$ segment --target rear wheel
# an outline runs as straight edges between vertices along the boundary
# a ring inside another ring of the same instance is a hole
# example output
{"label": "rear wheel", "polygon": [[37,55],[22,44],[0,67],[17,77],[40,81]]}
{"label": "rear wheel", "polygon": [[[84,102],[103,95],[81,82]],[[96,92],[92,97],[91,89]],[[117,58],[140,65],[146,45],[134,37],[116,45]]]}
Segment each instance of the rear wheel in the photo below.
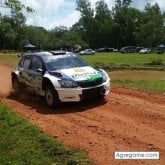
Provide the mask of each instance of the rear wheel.
{"label": "rear wheel", "polygon": [[57,92],[55,90],[52,85],[48,85],[45,90],[45,99],[48,106],[53,108],[58,106],[60,102],[58,96]]}
{"label": "rear wheel", "polygon": [[14,78],[12,81],[12,86],[14,90],[14,92],[17,96],[18,95],[20,94],[20,90],[21,90],[20,84],[17,78]]}

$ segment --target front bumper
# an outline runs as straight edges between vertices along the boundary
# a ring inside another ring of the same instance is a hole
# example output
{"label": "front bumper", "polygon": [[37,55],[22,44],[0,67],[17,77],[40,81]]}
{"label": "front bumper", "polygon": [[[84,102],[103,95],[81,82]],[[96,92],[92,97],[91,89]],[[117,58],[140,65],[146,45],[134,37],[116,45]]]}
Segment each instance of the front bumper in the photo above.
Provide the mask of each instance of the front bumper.
{"label": "front bumper", "polygon": [[77,102],[82,100],[83,99],[87,99],[96,98],[98,96],[102,96],[100,95],[104,96],[108,94],[110,90],[110,82],[108,79],[107,81],[99,85],[91,87],[85,88],[77,87],[79,88],[60,88],[56,89],[57,93],[58,93],[59,99],[62,102]]}

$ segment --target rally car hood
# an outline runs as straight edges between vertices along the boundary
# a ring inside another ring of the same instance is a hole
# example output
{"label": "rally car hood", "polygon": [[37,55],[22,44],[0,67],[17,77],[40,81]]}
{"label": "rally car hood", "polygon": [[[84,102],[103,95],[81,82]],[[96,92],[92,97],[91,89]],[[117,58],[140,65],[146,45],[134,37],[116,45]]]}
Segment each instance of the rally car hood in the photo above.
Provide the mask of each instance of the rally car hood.
{"label": "rally car hood", "polygon": [[102,76],[101,72],[89,66],[84,66],[86,67],[80,67],[65,69],[58,70],[58,72],[59,72],[65,77],[67,77],[73,79],[75,81],[83,81],[87,80],[91,81],[89,80],[94,80],[98,78],[101,78]]}

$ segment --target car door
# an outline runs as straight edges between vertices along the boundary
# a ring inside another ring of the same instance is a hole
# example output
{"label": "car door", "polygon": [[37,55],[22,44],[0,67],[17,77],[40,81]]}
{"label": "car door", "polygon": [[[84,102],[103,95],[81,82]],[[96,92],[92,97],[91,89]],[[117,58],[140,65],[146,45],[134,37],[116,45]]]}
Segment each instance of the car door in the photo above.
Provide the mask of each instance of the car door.
{"label": "car door", "polygon": [[25,85],[26,86],[30,86],[31,82],[30,83],[31,79],[29,72],[30,67],[31,63],[31,56],[24,56],[21,61],[19,65],[19,81]]}
{"label": "car door", "polygon": [[31,87],[35,92],[36,93],[39,95],[44,95],[42,88],[43,71],[44,70],[43,68],[43,64],[41,59],[37,56],[33,56],[32,59],[30,70],[29,74],[31,78],[31,83],[30,85]]}

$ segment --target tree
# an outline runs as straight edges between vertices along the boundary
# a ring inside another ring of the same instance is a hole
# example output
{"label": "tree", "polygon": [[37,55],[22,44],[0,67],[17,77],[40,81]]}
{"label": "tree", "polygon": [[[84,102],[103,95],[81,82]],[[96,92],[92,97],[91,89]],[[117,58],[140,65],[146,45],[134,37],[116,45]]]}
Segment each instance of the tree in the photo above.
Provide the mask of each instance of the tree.
{"label": "tree", "polygon": [[111,22],[112,22],[111,13],[109,9],[108,10],[108,5],[106,4],[104,0],[99,0],[101,1],[97,1],[96,4],[95,10],[96,10],[95,18],[101,23],[104,23],[104,21],[108,21],[107,20]]}
{"label": "tree", "polygon": [[145,9],[143,13],[142,14],[141,21],[139,25],[136,30],[136,38],[139,44],[141,43],[143,45],[147,47],[153,47],[157,46],[157,44],[165,42],[165,36],[164,38],[165,30],[165,24],[164,26],[165,14],[163,13],[161,13],[159,5],[156,3],[153,5],[152,5],[148,3],[145,7]]}
{"label": "tree", "polygon": [[126,7],[129,7],[132,2],[132,0],[123,0],[122,5]]}
{"label": "tree", "polygon": [[116,25],[120,26],[118,34],[121,38],[120,39],[120,44],[118,40],[118,46],[120,47],[128,45],[136,45],[136,41],[135,38],[134,33],[136,26],[138,26],[137,22],[139,22],[140,16],[140,11],[138,9],[132,8],[129,6],[131,2],[131,0],[127,0],[123,1],[118,0],[116,5],[114,9],[113,7],[113,18],[114,24],[118,24]]}
{"label": "tree", "polygon": [[9,16],[5,16],[7,15],[2,16],[0,12],[0,37],[1,39],[0,44],[1,42],[0,47],[1,49],[14,48],[15,44],[15,40],[18,33],[17,30],[18,32],[19,27],[23,26],[25,23],[26,19],[22,12],[24,9],[28,12],[34,12],[32,11],[34,10],[29,7],[25,7],[20,1],[16,0],[10,0],[6,1],[6,7],[10,8],[11,10],[11,15]]}
{"label": "tree", "polygon": [[81,13],[81,17],[84,19],[89,19],[93,17],[94,13],[94,11],[92,10],[90,2],[87,0],[76,0],[77,8],[75,9]]}
{"label": "tree", "polygon": [[81,45],[82,47],[86,47],[86,45],[84,41],[83,42],[80,36],[77,32],[71,32],[67,31],[69,32],[64,33],[61,39],[63,40],[63,47],[68,49],[72,49],[75,45]]}
{"label": "tree", "polygon": [[101,1],[97,1],[96,4],[95,10],[96,14],[95,15],[95,19],[97,23],[96,24],[96,28],[95,26],[96,30],[95,30],[97,33],[96,38],[97,42],[96,47],[110,47],[108,46],[112,45],[112,39],[111,34],[112,20],[111,12],[108,7],[108,6],[105,2],[104,0],[99,0]]}
{"label": "tree", "polygon": [[20,34],[17,37],[17,41],[18,41],[16,46],[14,47],[19,47],[20,50],[24,45],[29,43],[29,42],[35,45],[36,45],[39,50],[43,50],[46,49],[49,42],[48,41],[49,39],[47,31],[43,28],[42,27],[30,26],[22,26],[24,27],[20,27],[18,33]]}
{"label": "tree", "polygon": [[31,13],[35,11],[31,8],[29,7],[27,7],[20,2],[21,1],[15,0],[9,0],[7,1],[6,2],[6,6],[11,9],[11,17],[12,25],[15,26],[21,26],[25,24],[26,19],[22,12],[25,8],[25,11],[29,13],[31,12]]}
{"label": "tree", "polygon": [[86,41],[87,44],[91,45],[91,47],[95,47],[95,36],[96,32],[95,32],[97,24],[95,19],[94,18],[94,12],[89,1],[87,0],[77,0],[76,2],[77,6],[77,10],[81,13],[81,19],[80,19],[78,24],[76,25],[80,25],[80,27],[76,29],[81,29],[82,34],[81,32],[82,39]]}
{"label": "tree", "polygon": [[9,49],[14,46],[13,45],[13,44],[16,37],[16,34],[11,26],[11,24],[9,23],[1,23],[0,28],[0,48],[3,49]]}

